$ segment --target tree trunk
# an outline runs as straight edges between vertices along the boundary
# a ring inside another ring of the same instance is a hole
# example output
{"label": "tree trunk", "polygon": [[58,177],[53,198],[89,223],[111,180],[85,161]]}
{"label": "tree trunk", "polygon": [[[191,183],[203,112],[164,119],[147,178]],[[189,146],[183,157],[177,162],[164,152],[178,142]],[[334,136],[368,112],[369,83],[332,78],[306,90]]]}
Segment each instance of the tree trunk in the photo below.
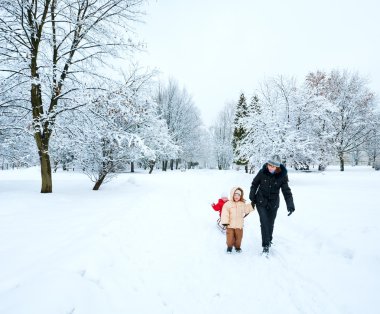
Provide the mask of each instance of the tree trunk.
{"label": "tree trunk", "polygon": [[340,167],[340,171],[344,171],[344,162],[343,153],[339,153]]}
{"label": "tree trunk", "polygon": [[166,160],[165,159],[162,163],[162,171],[167,171],[167,169],[168,161]]}
{"label": "tree trunk", "polygon": [[131,173],[134,173],[134,162],[131,162]]}
{"label": "tree trunk", "polygon": [[172,158],[170,161],[170,169],[173,170],[174,170],[174,161]]}
{"label": "tree trunk", "polygon": [[149,173],[150,174],[151,174],[154,168],[155,163],[151,163],[149,166],[149,170],[150,168]]}
{"label": "tree trunk", "polygon": [[41,193],[52,193],[52,179],[51,166],[50,159],[49,155],[47,151],[43,151],[43,152],[39,151],[40,160],[41,172],[42,183],[41,188]]}
{"label": "tree trunk", "polygon": [[57,161],[53,161],[54,167],[53,172],[56,173],[58,169],[58,166],[59,162]]}
{"label": "tree trunk", "polygon": [[52,193],[52,172],[50,159],[49,152],[49,143],[50,133],[46,132],[44,136],[39,132],[35,132],[34,136],[38,150],[39,157],[40,161],[41,177],[42,181],[41,188],[41,193]]}
{"label": "tree trunk", "polygon": [[102,174],[96,182],[93,188],[93,190],[98,190],[103,182],[107,174],[107,173],[103,174]]}
{"label": "tree trunk", "polygon": [[245,173],[248,173],[248,162],[245,166]]}

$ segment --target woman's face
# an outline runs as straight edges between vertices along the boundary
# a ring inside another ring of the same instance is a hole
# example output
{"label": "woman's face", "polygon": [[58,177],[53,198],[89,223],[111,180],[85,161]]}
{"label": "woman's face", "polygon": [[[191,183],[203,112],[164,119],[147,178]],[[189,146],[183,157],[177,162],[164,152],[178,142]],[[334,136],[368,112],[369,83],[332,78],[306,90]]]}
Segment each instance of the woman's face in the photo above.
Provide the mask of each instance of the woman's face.
{"label": "woman's face", "polygon": [[241,194],[240,193],[236,193],[235,191],[233,198],[235,202],[237,202],[241,200]]}
{"label": "woman's face", "polygon": [[276,166],[274,166],[270,164],[267,165],[268,170],[270,173],[274,173],[276,170]]}

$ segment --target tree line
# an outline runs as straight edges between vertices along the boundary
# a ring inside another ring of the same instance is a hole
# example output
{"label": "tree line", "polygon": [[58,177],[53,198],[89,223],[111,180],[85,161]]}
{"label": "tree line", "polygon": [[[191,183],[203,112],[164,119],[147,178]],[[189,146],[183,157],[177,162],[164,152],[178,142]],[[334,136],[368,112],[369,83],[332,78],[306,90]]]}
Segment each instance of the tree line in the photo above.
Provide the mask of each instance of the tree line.
{"label": "tree line", "polygon": [[217,138],[217,152],[220,156],[218,163],[220,168],[228,168],[233,162],[247,168],[258,167],[270,156],[274,154],[280,155],[284,163],[296,169],[309,170],[311,166],[316,165],[320,171],[336,160],[339,160],[340,170],[344,171],[346,157],[350,156],[357,164],[359,154],[364,152],[368,159],[368,165],[374,166],[376,160],[380,155],[380,116],[375,95],[368,87],[368,82],[357,73],[352,73],[347,70],[333,70],[329,72],[318,71],[310,72],[302,83],[298,84],[295,79],[280,76],[263,81],[248,100],[243,92],[235,106],[227,105],[220,115],[220,120],[224,122],[215,126],[218,134],[224,134]]}

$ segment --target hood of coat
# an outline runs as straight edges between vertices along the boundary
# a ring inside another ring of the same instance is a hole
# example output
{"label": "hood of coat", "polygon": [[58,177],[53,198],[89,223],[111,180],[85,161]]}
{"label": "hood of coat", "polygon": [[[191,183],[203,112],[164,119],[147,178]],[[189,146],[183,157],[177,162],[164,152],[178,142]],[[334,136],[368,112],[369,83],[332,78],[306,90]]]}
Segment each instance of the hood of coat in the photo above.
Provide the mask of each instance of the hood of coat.
{"label": "hood of coat", "polygon": [[230,192],[230,200],[233,201],[234,201],[234,197],[233,199],[234,194],[237,189],[241,189],[240,190],[242,194],[241,197],[241,201],[245,202],[244,197],[244,192],[242,188],[240,187],[233,187]]}
{"label": "hood of coat", "polygon": [[[287,175],[287,171],[286,167],[282,164],[280,164],[280,167],[276,169],[276,170],[275,174],[274,174],[276,178],[280,178]],[[270,175],[271,175],[267,167],[268,163],[265,163],[262,168],[262,170],[265,174]]]}

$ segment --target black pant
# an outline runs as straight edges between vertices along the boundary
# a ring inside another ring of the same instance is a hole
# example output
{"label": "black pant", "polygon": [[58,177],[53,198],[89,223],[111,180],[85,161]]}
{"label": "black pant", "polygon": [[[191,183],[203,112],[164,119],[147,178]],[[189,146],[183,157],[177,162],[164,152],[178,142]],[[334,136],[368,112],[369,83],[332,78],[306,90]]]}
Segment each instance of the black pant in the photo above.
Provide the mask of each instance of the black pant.
{"label": "black pant", "polygon": [[261,226],[262,242],[262,246],[269,246],[272,240],[273,229],[274,227],[274,223],[277,213],[277,209],[261,207],[257,207],[257,210],[259,214]]}

